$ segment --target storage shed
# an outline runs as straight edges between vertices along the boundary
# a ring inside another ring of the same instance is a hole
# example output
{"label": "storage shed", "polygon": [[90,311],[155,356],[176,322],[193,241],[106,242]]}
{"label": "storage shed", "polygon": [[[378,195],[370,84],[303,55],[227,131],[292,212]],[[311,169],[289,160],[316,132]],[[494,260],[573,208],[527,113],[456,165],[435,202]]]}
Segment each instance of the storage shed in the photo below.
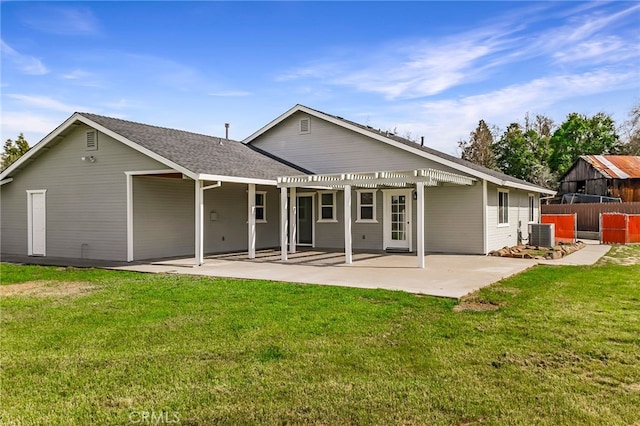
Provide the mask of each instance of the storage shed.
{"label": "storage shed", "polygon": [[585,155],[580,157],[566,173],[560,178],[559,196],[569,193],[579,193],[621,198],[623,202],[629,202],[640,201],[640,156],[594,155]]}

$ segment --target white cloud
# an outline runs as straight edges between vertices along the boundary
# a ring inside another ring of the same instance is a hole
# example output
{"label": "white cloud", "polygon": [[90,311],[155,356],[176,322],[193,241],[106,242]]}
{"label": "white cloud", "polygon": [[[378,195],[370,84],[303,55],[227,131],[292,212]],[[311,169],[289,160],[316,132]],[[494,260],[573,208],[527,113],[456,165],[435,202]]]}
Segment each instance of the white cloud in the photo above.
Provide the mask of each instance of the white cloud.
{"label": "white cloud", "polygon": [[[526,83],[513,85],[491,92],[454,99],[415,103],[404,107],[403,110],[408,120],[394,124],[403,132],[409,132],[413,135],[425,135],[427,145],[454,155],[457,141],[468,138],[469,132],[476,127],[480,119],[503,128],[513,121],[521,120],[527,112],[543,111],[556,103],[564,101],[637,86],[636,74],[632,72],[623,73],[601,70],[577,75],[560,75],[536,79]],[[562,120],[563,116],[556,119]]]}
{"label": "white cloud", "polygon": [[[618,64],[639,58],[637,34],[614,36],[612,32],[629,23],[640,6],[636,5],[613,13],[600,3],[600,7],[574,8],[570,14],[544,22],[542,17],[552,14],[547,5],[519,9],[516,14],[512,12],[486,22],[471,30],[453,35],[437,36],[416,40],[400,40],[384,45],[344,52],[337,56],[330,56],[282,73],[276,80],[281,81],[299,80],[306,84],[311,80],[316,80],[323,84],[350,88],[356,91],[383,95],[388,100],[414,99],[442,94],[461,86],[490,80],[498,74],[507,71],[509,65],[520,65],[520,71],[511,73],[508,78],[512,81],[537,75],[542,76],[555,72],[564,72],[556,65],[577,64],[592,67],[602,63]],[[536,61],[528,67],[526,61]]]}
{"label": "white cloud", "polygon": [[66,117],[64,114],[36,114],[28,112],[3,112],[0,119],[1,140],[4,141],[9,138],[14,139],[21,133],[23,133],[30,146],[33,146],[59,125]]}
{"label": "white cloud", "polygon": [[99,22],[91,10],[86,7],[74,7],[59,5],[53,5],[50,3],[40,7],[33,7],[25,10],[25,15],[20,19],[29,27],[34,30],[52,34],[65,35],[90,35],[99,33]]}
{"label": "white cloud", "polygon": [[101,88],[105,86],[100,82],[98,76],[91,72],[81,69],[76,69],[68,73],[60,75],[61,79],[69,81],[78,86],[86,87]]}
{"label": "white cloud", "polygon": [[19,94],[7,94],[6,96],[23,104],[29,107],[53,111],[57,111],[69,113],[69,114],[75,111],[80,111],[84,108],[63,103],[52,98],[44,96]]}
{"label": "white cloud", "polygon": [[31,75],[43,75],[49,73],[43,62],[37,58],[29,55],[22,54],[14,49],[2,40],[0,40],[0,45],[2,56],[8,60],[22,72]]}

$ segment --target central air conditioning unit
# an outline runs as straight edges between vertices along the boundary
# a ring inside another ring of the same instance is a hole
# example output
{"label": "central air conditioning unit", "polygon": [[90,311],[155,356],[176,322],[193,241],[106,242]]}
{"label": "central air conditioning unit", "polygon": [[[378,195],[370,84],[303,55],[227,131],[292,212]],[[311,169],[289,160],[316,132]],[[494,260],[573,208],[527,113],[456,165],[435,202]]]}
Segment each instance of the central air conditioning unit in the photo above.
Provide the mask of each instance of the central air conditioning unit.
{"label": "central air conditioning unit", "polygon": [[537,224],[533,223],[528,226],[529,236],[529,244],[533,246],[550,247],[555,247],[555,224]]}

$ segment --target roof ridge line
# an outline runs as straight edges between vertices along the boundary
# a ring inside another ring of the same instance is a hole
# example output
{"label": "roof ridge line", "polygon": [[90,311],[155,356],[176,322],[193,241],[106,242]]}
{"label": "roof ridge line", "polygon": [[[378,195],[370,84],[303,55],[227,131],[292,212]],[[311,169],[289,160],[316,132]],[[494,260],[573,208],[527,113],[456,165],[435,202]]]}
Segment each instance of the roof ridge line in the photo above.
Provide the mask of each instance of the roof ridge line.
{"label": "roof ridge line", "polygon": [[238,143],[243,143],[236,140],[230,139],[226,139],[220,136],[208,135],[203,133],[199,133],[186,130],[144,123],[120,118],[107,116],[99,114],[87,112],[76,112],[77,114],[85,116],[91,116],[91,115],[113,120],[139,125],[147,127],[151,127],[159,129],[169,130],[184,133],[198,136],[202,136],[210,138],[214,138],[220,140]]}

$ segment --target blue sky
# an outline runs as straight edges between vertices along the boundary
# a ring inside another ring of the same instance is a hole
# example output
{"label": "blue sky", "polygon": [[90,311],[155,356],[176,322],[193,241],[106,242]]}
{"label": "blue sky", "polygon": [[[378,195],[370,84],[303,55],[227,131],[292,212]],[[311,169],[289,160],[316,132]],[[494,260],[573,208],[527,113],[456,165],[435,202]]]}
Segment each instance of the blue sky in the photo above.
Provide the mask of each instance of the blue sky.
{"label": "blue sky", "polygon": [[2,64],[1,87],[1,141],[23,132],[32,146],[77,110],[208,134],[224,136],[224,122],[231,123],[230,137],[241,140],[297,103],[416,139],[424,135],[427,144],[448,153],[457,154],[457,141],[468,136],[481,118],[504,129],[512,121],[522,121],[525,114],[546,114],[559,124],[572,111],[591,115],[603,110],[621,124],[629,111],[640,99],[640,2],[603,2],[199,2],[0,2]]}

